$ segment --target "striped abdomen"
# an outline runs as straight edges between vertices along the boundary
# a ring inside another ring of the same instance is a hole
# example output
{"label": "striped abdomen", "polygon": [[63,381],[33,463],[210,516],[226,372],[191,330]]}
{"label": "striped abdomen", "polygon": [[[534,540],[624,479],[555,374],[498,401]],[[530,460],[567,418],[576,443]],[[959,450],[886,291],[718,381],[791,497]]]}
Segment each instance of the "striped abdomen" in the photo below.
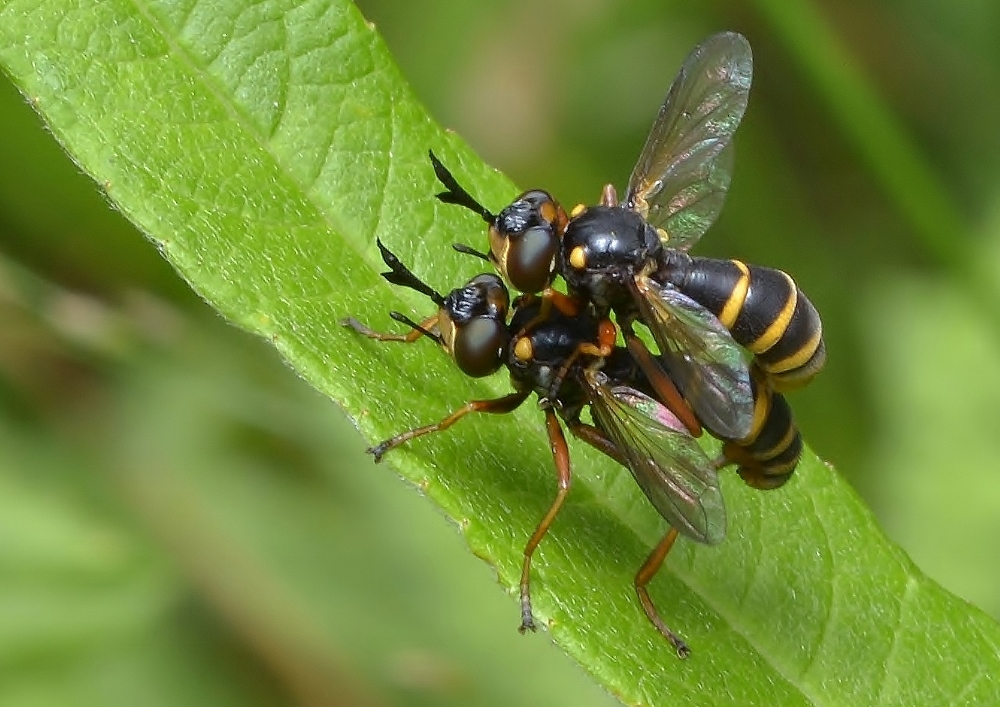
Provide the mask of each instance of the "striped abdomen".
{"label": "striped abdomen", "polygon": [[822,335],[822,324],[818,312],[788,274],[779,270],[747,264],[737,260],[723,260],[707,258],[690,258],[680,277],[670,278],[680,290],[715,314],[737,342],[752,352],[760,369],[766,374],[772,388],[777,391],[788,391],[805,385],[821,370],[825,362],[825,347]]}
{"label": "striped abdomen", "polygon": [[762,372],[754,366],[751,378],[754,400],[754,416],[750,434],[742,440],[726,440],[723,449],[723,454],[727,462],[739,465],[738,473],[749,486],[760,489],[774,489],[784,484],[792,475],[800,459],[803,445],[801,437],[792,417],[790,408],[783,396],[771,390]]}

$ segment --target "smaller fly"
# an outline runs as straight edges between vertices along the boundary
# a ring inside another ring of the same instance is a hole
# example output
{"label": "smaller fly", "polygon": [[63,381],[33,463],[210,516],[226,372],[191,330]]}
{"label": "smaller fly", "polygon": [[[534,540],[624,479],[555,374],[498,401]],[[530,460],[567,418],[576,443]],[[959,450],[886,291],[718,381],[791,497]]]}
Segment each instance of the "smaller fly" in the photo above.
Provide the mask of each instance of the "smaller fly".
{"label": "smaller fly", "polygon": [[[395,311],[390,316],[412,328],[408,334],[381,334],[350,318],[341,323],[372,339],[410,343],[424,335],[438,342],[470,376],[507,367],[514,392],[500,398],[471,401],[437,423],[403,432],[368,449],[378,462],[390,450],[423,435],[444,430],[472,412],[511,413],[534,393],[539,397],[557,475],[557,495],[525,546],[520,586],[521,631],[535,630],[530,597],[530,567],[533,553],[557,516],[570,489],[572,475],[568,448],[560,419],[573,435],[629,469],[642,491],[671,527],[637,572],[634,582],[640,603],[647,617],[683,658],[690,653],[688,646],[659,616],[646,587],[658,571],[679,534],[704,544],[717,544],[725,537],[726,515],[715,464],[706,455],[692,434],[693,415],[687,407],[675,410],[659,399],[627,349],[615,345],[617,330],[610,320],[597,316],[590,306],[571,316],[552,308],[543,313],[544,301],[537,297],[516,302],[510,324],[504,323],[508,308],[507,290],[496,275],[481,275],[443,297],[411,272],[379,242],[380,253],[390,270],[382,275],[389,281],[425,294],[438,306],[438,313],[418,323]],[[463,365],[455,352],[470,350],[478,353]],[[592,425],[581,420],[581,413],[589,408]]]}
{"label": "smaller fly", "polygon": [[[456,248],[491,261],[509,285],[525,293],[539,293],[562,311],[571,312],[590,302],[601,317],[613,313],[627,345],[650,380],[658,378],[650,353],[632,328],[637,321],[648,328],[660,351],[659,364],[676,384],[702,424],[718,437],[751,443],[754,430],[755,387],[743,348],[754,355],[754,365],[775,393],[801,387],[820,371],[826,359],[821,320],[813,305],[785,272],[732,260],[692,257],[686,253],[719,217],[732,177],[732,140],[746,109],[752,77],[752,53],[746,38],[730,31],[709,37],[689,54],[672,84],[634,168],[622,201],[611,184],[605,186],[598,206],[578,206],[568,215],[546,191],[528,190],[495,215],[478,203],[432,154],[435,173],[446,189],[437,198],[471,209],[489,224],[489,252],[484,254],[459,244]],[[551,288],[557,274],[567,282],[568,297]]]}

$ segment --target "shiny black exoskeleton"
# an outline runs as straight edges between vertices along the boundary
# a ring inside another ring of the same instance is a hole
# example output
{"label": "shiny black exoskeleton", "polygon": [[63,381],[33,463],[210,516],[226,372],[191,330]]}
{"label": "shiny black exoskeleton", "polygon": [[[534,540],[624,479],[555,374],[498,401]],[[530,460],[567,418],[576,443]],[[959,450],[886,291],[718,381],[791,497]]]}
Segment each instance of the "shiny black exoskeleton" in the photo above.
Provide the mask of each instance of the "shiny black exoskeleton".
{"label": "shiny black exoskeleton", "polygon": [[587,208],[569,220],[560,250],[558,271],[566,281],[571,294],[593,302],[599,311],[607,312],[614,311],[637,315],[628,284],[648,263],[652,268],[658,262],[664,249],[659,236],[648,222],[635,212],[621,207],[600,205]]}
{"label": "shiny black exoskeleton", "polygon": [[755,368],[752,383],[755,405],[754,423],[750,435],[742,440],[726,440],[723,449],[723,455],[727,463],[736,464],[738,472],[743,480],[752,487],[765,490],[777,488],[787,482],[792,475],[800,459],[803,448],[802,438],[794,422],[790,408],[784,397],[770,388],[764,374]]}
{"label": "shiny black exoskeleton", "polygon": [[437,324],[442,336],[445,348],[463,372],[472,377],[482,377],[494,373],[502,364],[502,357],[509,340],[509,331],[506,325],[509,303],[509,293],[500,278],[492,274],[481,274],[468,282],[464,287],[453,290],[445,297],[441,305]]}
{"label": "shiny black exoskeleton", "polygon": [[793,390],[809,382],[823,368],[826,353],[821,320],[816,308],[798,287],[790,275],[780,270],[744,263],[738,260],[725,260],[690,256],[680,251],[665,248],[652,278],[677,288],[706,308],[731,332],[735,340],[754,354],[756,363],[767,377],[771,386],[778,391]]}
{"label": "shiny black exoskeleton", "polygon": [[[825,358],[821,321],[814,307],[786,273],[740,262],[691,257],[686,254],[717,218],[729,186],[732,164],[732,139],[746,109],[752,74],[752,57],[748,43],[739,34],[725,33],[710,37],[688,56],[670,89],[635,166],[621,204],[612,186],[607,185],[597,206],[574,208],[561,232],[558,206],[546,192],[534,202],[520,197],[509,207],[519,218],[493,216],[464,191],[436,160],[434,169],[448,190],[439,196],[443,200],[468,206],[490,223],[490,253],[480,255],[496,264],[510,285],[510,251],[529,223],[545,223],[544,236],[554,239],[561,233],[554,270],[548,258],[554,247],[551,240],[536,251],[542,255],[519,261],[520,269],[536,274],[525,292],[540,293],[566,312],[592,303],[600,317],[613,313],[630,349],[648,375],[655,377],[653,366],[660,365],[679,388],[703,424],[720,437],[745,440],[752,432],[755,395],[743,347],[750,352],[772,391],[785,391],[804,385],[822,368]],[[632,329],[637,322],[647,326],[660,351],[658,365]],[[550,286],[556,273],[567,282],[570,305]]]}
{"label": "shiny black exoskeleton", "polygon": [[[737,261],[698,257],[665,246],[656,231],[634,211],[620,206],[596,206],[587,208],[569,221],[561,248],[559,271],[567,282],[571,294],[594,303],[599,313],[614,312],[623,329],[638,319],[650,325],[642,300],[649,291],[652,297],[662,299],[663,288],[672,287],[709,311],[731,334],[734,340],[755,355],[757,364],[768,377],[774,390],[785,391],[802,386],[820,371],[826,359],[819,313],[786,272]],[[646,291],[636,287],[636,280],[644,277],[659,286]]]}

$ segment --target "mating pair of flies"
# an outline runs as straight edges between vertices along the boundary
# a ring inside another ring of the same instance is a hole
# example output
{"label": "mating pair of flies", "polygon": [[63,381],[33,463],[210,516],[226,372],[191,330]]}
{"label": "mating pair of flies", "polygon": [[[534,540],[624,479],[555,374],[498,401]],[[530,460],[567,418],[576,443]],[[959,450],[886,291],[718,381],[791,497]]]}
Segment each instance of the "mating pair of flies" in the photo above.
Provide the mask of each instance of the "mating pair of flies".
{"label": "mating pair of flies", "polygon": [[[660,617],[646,590],[679,534],[709,545],[723,541],[727,518],[716,472],[734,463],[745,482],[758,489],[774,489],[789,479],[801,455],[802,441],[782,393],[805,384],[824,366],[825,351],[819,314],[786,272],[739,262],[696,257],[686,254],[720,213],[732,173],[732,138],[746,108],[752,72],[750,44],[738,33],[721,33],[706,40],[690,53],[674,80],[632,174],[622,202],[608,184],[598,205],[565,211],[547,192],[531,189],[495,215],[474,199],[432,153],[433,170],[445,189],[437,199],[472,210],[488,224],[488,253],[460,244],[455,248],[490,262],[500,274],[482,274],[444,296],[422,281],[379,241],[387,281],[422,292],[436,304],[438,312],[419,323],[395,311],[391,316],[411,328],[407,334],[380,334],[351,318],[342,323],[376,340],[412,342],[425,336],[438,342],[466,375],[480,377],[507,367],[515,391],[498,399],[471,401],[438,423],[407,431],[368,449],[377,459],[410,439],[445,429],[472,412],[510,413],[535,393],[539,399],[557,472],[558,494],[525,546],[520,588],[522,631],[535,628],[530,601],[531,556],[559,512],[571,486],[571,466],[560,418],[573,435],[627,468],[670,528],[637,572],[634,585],[646,616],[684,658],[690,649]],[[724,442],[720,458],[711,460],[696,441],[704,429]],[[659,349],[654,354],[634,329],[644,325]],[[566,293],[552,288],[556,276],[565,281]],[[512,304],[507,285],[523,293]]]}

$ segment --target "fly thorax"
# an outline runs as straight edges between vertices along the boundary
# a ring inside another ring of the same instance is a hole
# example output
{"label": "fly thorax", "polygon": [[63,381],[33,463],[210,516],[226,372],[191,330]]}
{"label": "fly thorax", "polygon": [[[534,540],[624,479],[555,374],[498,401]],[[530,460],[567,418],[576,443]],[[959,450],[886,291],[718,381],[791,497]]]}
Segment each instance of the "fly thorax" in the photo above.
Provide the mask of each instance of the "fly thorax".
{"label": "fly thorax", "polygon": [[669,284],[682,291],[687,287],[689,277],[692,271],[692,258],[686,253],[675,249],[663,248],[659,260],[658,267],[651,277],[661,284]]}
{"label": "fly thorax", "polygon": [[649,262],[657,257],[662,247],[655,231],[635,212],[623,207],[594,206],[586,209],[570,221],[565,233],[561,255],[561,272],[571,288],[584,292],[597,302],[615,300],[614,290],[621,289],[622,285]]}

